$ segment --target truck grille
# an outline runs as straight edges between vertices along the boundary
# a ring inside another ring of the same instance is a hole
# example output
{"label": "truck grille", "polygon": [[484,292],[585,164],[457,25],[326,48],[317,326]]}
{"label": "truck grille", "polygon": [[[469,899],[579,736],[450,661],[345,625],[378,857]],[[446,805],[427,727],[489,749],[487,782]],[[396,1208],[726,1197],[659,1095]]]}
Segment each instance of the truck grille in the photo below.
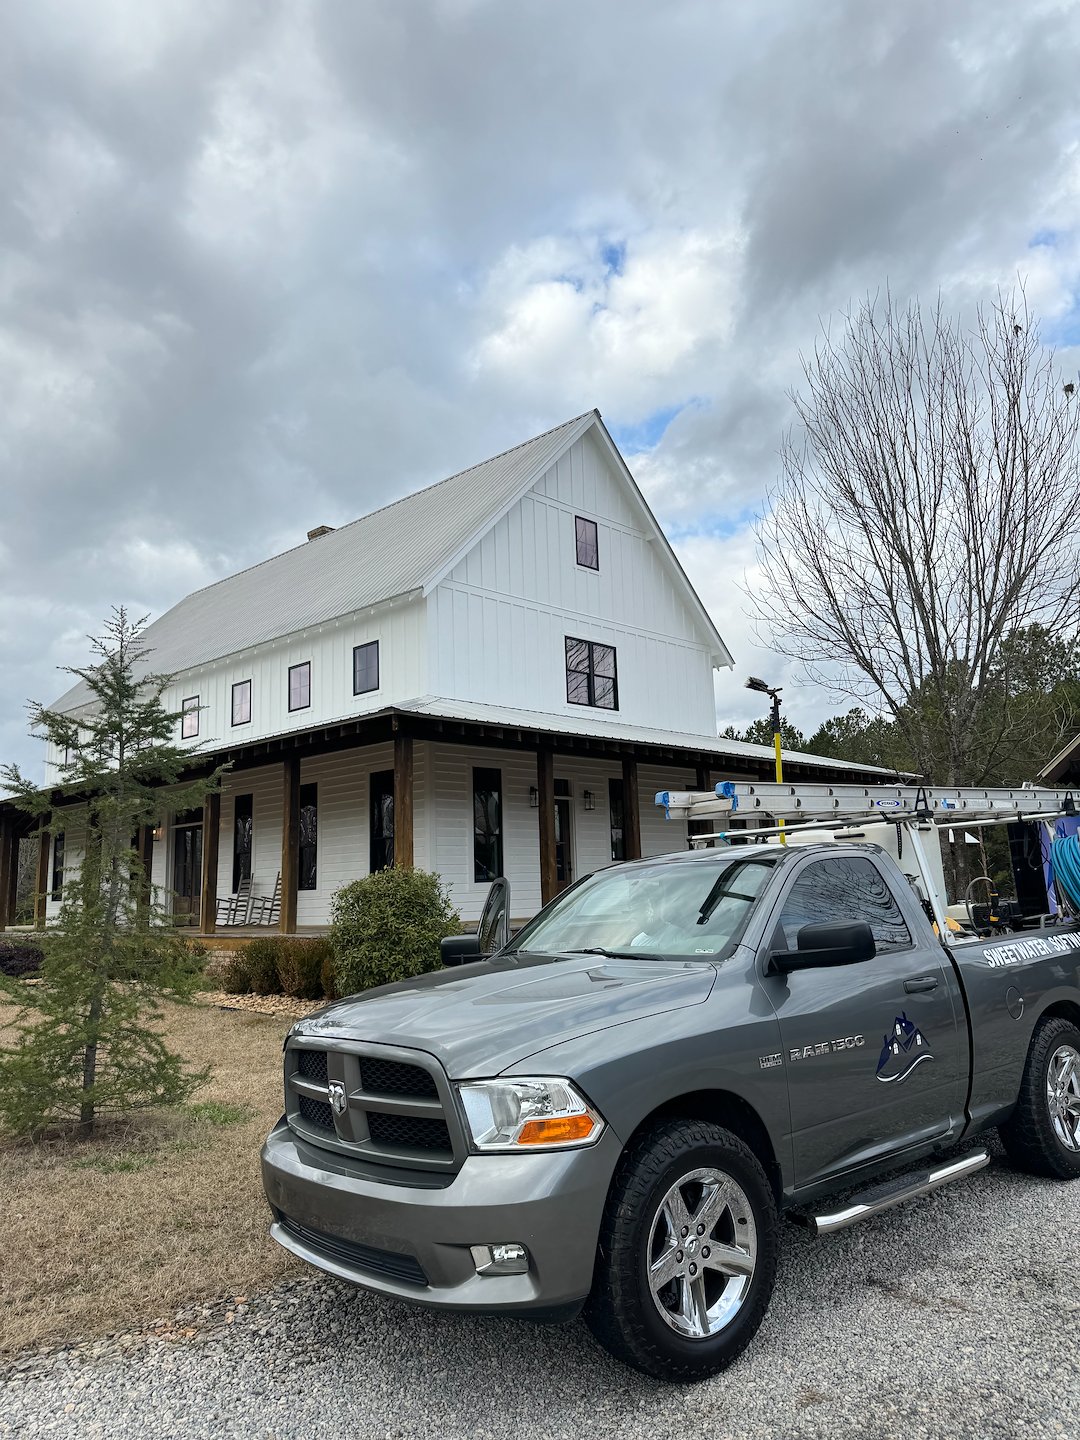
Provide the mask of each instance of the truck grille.
{"label": "truck grille", "polygon": [[429,1283],[425,1272],[416,1257],[397,1252],[387,1251],[309,1229],[279,1212],[274,1213],[283,1229],[309,1248],[327,1257],[361,1270],[399,1280],[425,1286]]}
{"label": "truck grille", "polygon": [[357,1156],[374,1163],[444,1171],[456,1169],[466,1155],[466,1144],[448,1081],[437,1061],[419,1052],[338,1040],[307,1043],[300,1037],[289,1042],[285,1056],[286,1112],[290,1126],[308,1142]]}

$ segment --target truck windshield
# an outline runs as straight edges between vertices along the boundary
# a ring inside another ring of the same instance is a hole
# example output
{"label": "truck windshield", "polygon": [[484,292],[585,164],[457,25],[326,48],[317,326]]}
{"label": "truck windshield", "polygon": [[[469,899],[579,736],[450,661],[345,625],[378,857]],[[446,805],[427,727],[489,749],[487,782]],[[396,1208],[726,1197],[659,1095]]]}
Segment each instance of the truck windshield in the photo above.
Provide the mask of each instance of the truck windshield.
{"label": "truck windshield", "polygon": [[523,927],[513,948],[522,953],[607,953],[630,956],[639,953],[645,958],[686,956],[723,957],[735,946],[777,857],[767,853],[729,859],[715,864],[688,856],[685,861],[667,859],[654,865],[634,865],[601,871],[580,883],[546,914]]}

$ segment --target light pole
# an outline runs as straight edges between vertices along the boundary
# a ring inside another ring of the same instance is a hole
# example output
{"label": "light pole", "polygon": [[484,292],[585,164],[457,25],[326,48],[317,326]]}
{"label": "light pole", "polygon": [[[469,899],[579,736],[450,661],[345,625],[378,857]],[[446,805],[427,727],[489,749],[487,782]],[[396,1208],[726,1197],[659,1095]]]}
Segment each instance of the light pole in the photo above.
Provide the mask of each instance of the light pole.
{"label": "light pole", "polygon": [[[768,695],[771,701],[771,720],[773,733],[775,764],[775,778],[778,783],[783,781],[780,706],[780,687],[771,687],[764,681],[756,677],[749,677],[745,683],[747,689]],[[786,844],[786,838],[783,833],[785,822],[781,819],[779,823],[781,844]]]}

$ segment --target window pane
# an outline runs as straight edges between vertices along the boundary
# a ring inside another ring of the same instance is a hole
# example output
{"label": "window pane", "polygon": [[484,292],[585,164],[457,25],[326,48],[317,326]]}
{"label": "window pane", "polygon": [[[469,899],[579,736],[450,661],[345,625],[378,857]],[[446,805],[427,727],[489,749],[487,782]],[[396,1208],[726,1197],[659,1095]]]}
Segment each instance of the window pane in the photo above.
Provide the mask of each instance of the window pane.
{"label": "window pane", "polygon": [[593,668],[596,675],[614,678],[615,673],[615,651],[613,647],[593,643],[592,650]]}
{"label": "window pane", "polygon": [[249,723],[251,718],[251,681],[247,680],[233,685],[232,690],[232,725]]}
{"label": "window pane", "polygon": [[195,696],[182,701],[182,715],[181,734],[182,738],[195,738],[199,732],[199,698]]}
{"label": "window pane", "polygon": [[503,874],[501,821],[501,770],[493,768],[473,768],[474,848],[474,881],[490,882]]}
{"label": "window pane", "polygon": [[53,839],[53,856],[51,894],[52,900],[62,900],[62,894],[64,867],[65,837],[63,832],[58,832]]}
{"label": "window pane", "polygon": [[289,671],[289,709],[294,710],[308,707],[310,703],[310,679],[311,669],[310,662],[305,662],[299,665],[291,667]]}
{"label": "window pane", "polygon": [[589,705],[588,678],[587,674],[567,670],[567,698],[570,703],[585,705]]}
{"label": "window pane", "polygon": [[596,523],[582,517],[575,517],[576,539],[576,553],[577,563],[588,568],[598,569],[598,535]]}
{"label": "window pane", "polygon": [[587,642],[567,637],[565,642],[566,650],[566,668],[587,673],[589,666],[589,646]]}
{"label": "window pane", "polygon": [[885,951],[909,948],[912,942],[907,925],[882,875],[870,860],[852,857],[820,860],[809,865],[795,883],[785,902],[780,921],[787,947],[796,950],[798,933],[803,925],[838,920],[866,920],[870,925],[879,950]]}
{"label": "window pane", "polygon": [[315,890],[317,883],[317,785],[309,784],[301,787],[300,793],[299,838],[299,863],[298,890]]}
{"label": "window pane", "polygon": [[373,772],[370,779],[371,832],[369,869],[373,873],[394,864],[394,814],[393,771]]}
{"label": "window pane", "polygon": [[233,869],[232,878],[232,893],[236,894],[242,881],[250,879],[253,832],[253,797],[249,794],[235,796],[234,804]]}
{"label": "window pane", "polygon": [[611,857],[613,861],[621,861],[625,859],[624,825],[624,801],[623,782],[616,778],[611,778],[608,783],[609,795]]}
{"label": "window pane", "polygon": [[614,680],[598,677],[595,682],[594,695],[594,705],[600,708],[615,709],[615,701]]}
{"label": "window pane", "polygon": [[355,647],[353,652],[354,662],[354,695],[379,689],[379,642],[375,641]]}

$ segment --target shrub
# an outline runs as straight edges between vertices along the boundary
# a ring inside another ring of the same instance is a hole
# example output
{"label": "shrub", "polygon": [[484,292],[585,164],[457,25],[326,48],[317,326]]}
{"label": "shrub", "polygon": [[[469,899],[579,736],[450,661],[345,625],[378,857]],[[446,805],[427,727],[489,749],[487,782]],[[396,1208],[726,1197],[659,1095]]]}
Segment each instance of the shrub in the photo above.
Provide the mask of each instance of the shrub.
{"label": "shrub", "polygon": [[253,940],[245,947],[250,989],[252,993],[263,996],[280,993],[281,987],[279,976],[279,956],[284,942],[280,936],[267,936]]}
{"label": "shrub", "polygon": [[251,992],[251,976],[247,956],[247,946],[226,952],[224,959],[216,963],[214,969],[222,991],[229,994],[245,994]]}
{"label": "shrub", "polygon": [[313,1000],[322,998],[325,993],[323,973],[328,963],[332,962],[332,951],[329,941],[324,939],[290,939],[281,941],[277,962],[278,974],[282,993],[296,998]]}
{"label": "shrub", "polygon": [[35,974],[40,970],[44,956],[41,947],[33,941],[26,939],[14,939],[12,940],[0,940],[0,973],[13,978],[18,978]]}
{"label": "shrub", "polygon": [[332,944],[327,941],[327,951],[321,965],[320,978],[322,993],[326,999],[331,1000],[338,998],[336,971]]}
{"label": "shrub", "polygon": [[461,923],[438,876],[421,870],[388,868],[346,885],[333,897],[330,939],[334,954],[337,993],[347,994],[433,970],[440,964],[439,941],[449,935],[460,933]]}

